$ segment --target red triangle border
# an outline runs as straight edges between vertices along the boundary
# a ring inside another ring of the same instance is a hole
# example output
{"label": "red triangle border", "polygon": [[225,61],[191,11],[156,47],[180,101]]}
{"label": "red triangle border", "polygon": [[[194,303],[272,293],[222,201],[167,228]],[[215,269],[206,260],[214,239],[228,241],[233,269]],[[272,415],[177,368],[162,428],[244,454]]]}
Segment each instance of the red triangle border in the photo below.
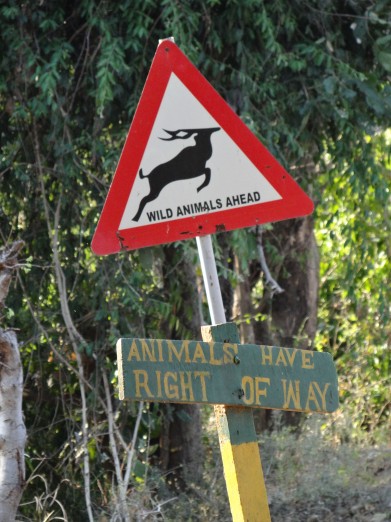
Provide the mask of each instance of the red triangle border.
{"label": "red triangle border", "polygon": [[[123,249],[130,250],[219,232],[308,215],[314,210],[313,202],[229,106],[206,79],[172,41],[164,40],[159,44],[154,58],[110,188],[92,242],[92,250],[99,255],[116,253]],[[174,73],[211,115],[283,198],[279,200],[246,206],[170,221],[160,222],[119,231],[119,226],[136,176],[166,89],[171,73]]]}

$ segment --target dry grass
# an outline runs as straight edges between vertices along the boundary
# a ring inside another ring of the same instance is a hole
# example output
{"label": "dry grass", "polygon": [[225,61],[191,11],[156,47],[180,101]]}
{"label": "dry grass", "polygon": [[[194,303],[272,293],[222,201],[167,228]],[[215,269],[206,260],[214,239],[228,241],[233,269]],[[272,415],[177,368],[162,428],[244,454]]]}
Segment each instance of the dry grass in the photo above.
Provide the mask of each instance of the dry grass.
{"label": "dry grass", "polygon": [[[365,434],[354,433],[348,418],[340,411],[332,416],[311,415],[305,421],[299,434],[278,426],[278,413],[275,417],[276,430],[260,436],[260,447],[272,522],[391,522],[391,448],[388,427],[384,427],[376,434],[377,443],[366,443]],[[210,410],[206,410],[203,436],[205,453],[203,480],[199,483],[190,483],[186,491],[175,492],[169,491],[164,478],[150,466],[146,482],[133,485],[127,496],[129,517],[133,521],[195,521],[232,521],[226,491],[216,432],[213,419],[209,419]],[[67,515],[66,506],[60,505],[57,496],[58,490],[50,492],[44,478],[37,475],[35,480],[42,480],[42,495],[36,499],[36,516],[34,520],[47,522],[58,520],[73,522]],[[104,511],[98,506],[94,506],[97,522],[121,522],[114,505],[115,494]],[[80,521],[88,519],[81,512]],[[71,487],[66,482],[58,487]],[[20,521],[28,520],[22,517]]]}
{"label": "dry grass", "polygon": [[[388,432],[385,427],[378,433],[379,443],[375,445],[365,445],[365,437],[359,437],[360,441],[346,440],[346,419],[342,419],[340,412],[333,417],[309,415],[299,435],[285,428],[261,436],[260,441],[262,460],[271,513],[273,522],[382,522],[391,521],[391,446],[387,440]],[[162,519],[169,521],[181,520],[188,521],[230,521],[231,519],[215,433],[211,426],[207,440],[208,459],[203,484],[193,486],[190,492],[184,493],[166,509]]]}

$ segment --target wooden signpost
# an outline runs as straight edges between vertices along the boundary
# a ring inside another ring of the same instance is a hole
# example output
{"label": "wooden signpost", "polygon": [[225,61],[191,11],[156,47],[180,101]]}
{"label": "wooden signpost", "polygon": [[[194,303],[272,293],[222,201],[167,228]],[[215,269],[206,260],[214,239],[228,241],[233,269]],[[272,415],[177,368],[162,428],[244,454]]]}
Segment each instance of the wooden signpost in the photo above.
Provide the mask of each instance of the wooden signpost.
{"label": "wooden signpost", "polygon": [[120,399],[127,399],[165,402],[219,404],[234,406],[247,406],[253,408],[266,408],[312,412],[332,412],[338,407],[338,392],[335,368],[330,354],[289,348],[238,344],[233,342],[156,340],[152,339],[125,339],[118,340],[117,349]]}
{"label": "wooden signpost", "polygon": [[202,328],[203,341],[181,341],[150,339],[119,339],[117,343],[119,390],[120,399],[127,399],[162,402],[214,404],[221,453],[233,521],[269,522],[270,516],[258,445],[251,408],[269,408],[309,412],[334,412],[338,406],[338,388],[336,371],[330,354],[289,348],[238,344],[238,332],[233,322]]}
{"label": "wooden signpost", "polygon": [[212,325],[201,328],[203,341],[188,341],[124,338],[117,343],[120,398],[144,401],[213,404],[225,477],[233,520],[237,522],[269,522],[270,516],[252,408],[267,408],[311,412],[333,412],[338,406],[337,376],[330,354],[283,347],[240,344],[236,326],[226,321],[210,234],[311,214],[314,204],[277,161],[265,148],[171,40],[163,40],[159,45],[92,242],[94,253],[102,255],[196,237],[200,261]]}

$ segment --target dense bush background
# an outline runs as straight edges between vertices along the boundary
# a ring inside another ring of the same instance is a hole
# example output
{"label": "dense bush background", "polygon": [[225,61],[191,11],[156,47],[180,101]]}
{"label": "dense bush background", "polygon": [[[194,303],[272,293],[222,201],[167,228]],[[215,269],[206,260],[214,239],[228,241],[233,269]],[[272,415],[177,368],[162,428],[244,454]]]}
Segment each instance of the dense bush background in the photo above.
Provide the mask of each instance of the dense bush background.
{"label": "dense bush background", "polygon": [[[190,450],[201,445],[199,424],[208,425],[209,413],[170,407],[117,403],[114,344],[120,335],[184,338],[199,335],[199,323],[209,320],[204,298],[199,292],[199,272],[194,241],[99,258],[90,251],[90,242],[159,38],[174,35],[178,45],[317,203],[314,217],[214,237],[228,318],[237,321],[243,338],[257,342],[278,342],[332,352],[340,375],[343,429],[339,423],[338,441],[361,440],[378,443],[382,427],[389,423],[390,263],[390,158],[391,60],[390,5],[388,1],[277,1],[162,0],[21,2],[10,1],[0,7],[1,34],[0,115],[1,239],[5,245],[22,238],[26,243],[24,259],[9,295],[3,322],[18,331],[25,373],[24,409],[29,436],[26,457],[28,474],[21,515],[27,520],[50,520],[57,516],[70,520],[93,519],[104,515],[113,520],[130,520],[124,503],[149,510],[163,484],[151,462],[168,471],[176,466],[164,449],[177,433],[190,433]],[[178,458],[202,478],[202,461],[183,449]],[[260,246],[274,278],[285,291],[278,295],[260,267]],[[202,437],[206,462],[211,458],[207,435]],[[269,413],[259,424],[277,429]]]}

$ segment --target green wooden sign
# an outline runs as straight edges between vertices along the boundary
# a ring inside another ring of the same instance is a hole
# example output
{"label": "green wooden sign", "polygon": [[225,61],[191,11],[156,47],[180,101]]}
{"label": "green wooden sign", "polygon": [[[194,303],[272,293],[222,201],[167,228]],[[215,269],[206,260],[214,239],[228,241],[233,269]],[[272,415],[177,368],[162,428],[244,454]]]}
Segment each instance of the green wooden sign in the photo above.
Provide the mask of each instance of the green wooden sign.
{"label": "green wooden sign", "polygon": [[225,405],[313,412],[334,412],[338,406],[338,388],[336,371],[330,354],[289,348],[217,342],[182,341],[124,338],[117,341],[118,370],[120,399],[127,399],[163,402],[221,404]]}

